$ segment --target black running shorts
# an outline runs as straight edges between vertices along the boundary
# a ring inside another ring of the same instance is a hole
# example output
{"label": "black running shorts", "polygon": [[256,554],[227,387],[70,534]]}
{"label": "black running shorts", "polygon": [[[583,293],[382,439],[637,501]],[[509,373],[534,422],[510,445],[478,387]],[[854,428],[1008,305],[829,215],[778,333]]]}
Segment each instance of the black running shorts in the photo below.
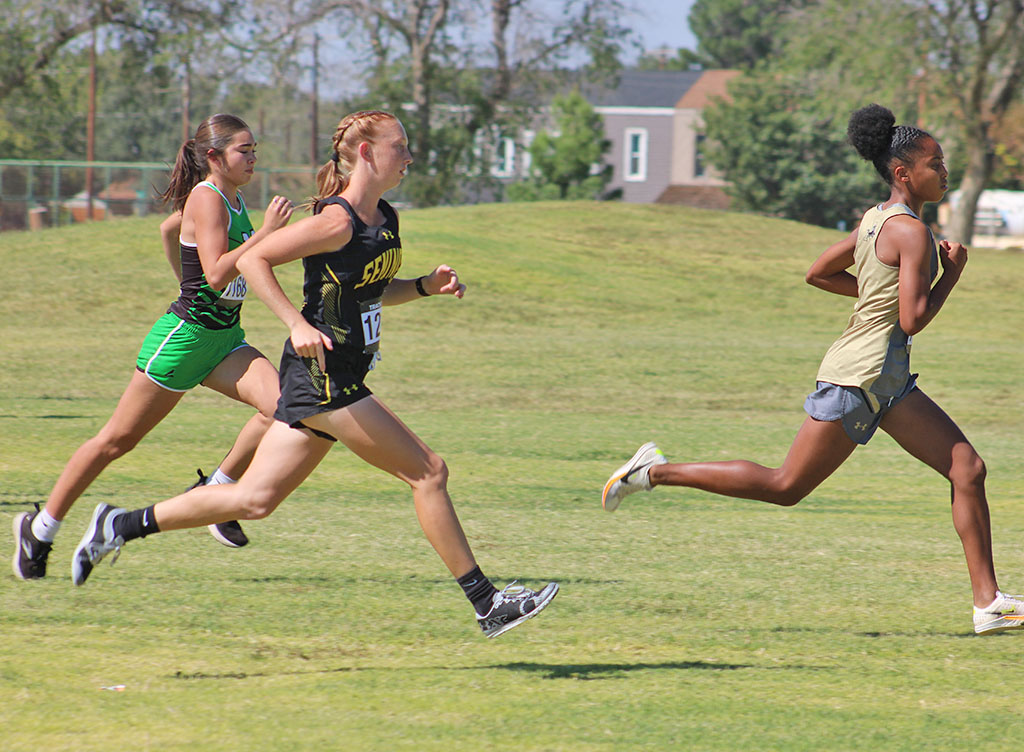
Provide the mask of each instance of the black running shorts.
{"label": "black running shorts", "polygon": [[373,394],[363,383],[374,355],[355,352],[335,344],[335,350],[325,350],[326,373],[321,372],[316,359],[298,356],[295,352],[290,339],[285,342],[279,369],[281,394],[274,417],[294,428],[309,428],[301,422],[310,416],[346,407]]}

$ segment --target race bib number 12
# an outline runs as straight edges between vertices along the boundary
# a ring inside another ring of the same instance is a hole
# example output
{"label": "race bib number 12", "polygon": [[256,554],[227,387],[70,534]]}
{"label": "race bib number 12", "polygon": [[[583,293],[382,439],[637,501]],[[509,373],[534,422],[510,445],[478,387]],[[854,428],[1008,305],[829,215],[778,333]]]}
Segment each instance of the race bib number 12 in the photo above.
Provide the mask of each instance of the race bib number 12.
{"label": "race bib number 12", "polygon": [[377,298],[372,300],[361,302],[360,307],[360,313],[364,342],[364,352],[378,352],[381,337],[382,309],[381,299]]}

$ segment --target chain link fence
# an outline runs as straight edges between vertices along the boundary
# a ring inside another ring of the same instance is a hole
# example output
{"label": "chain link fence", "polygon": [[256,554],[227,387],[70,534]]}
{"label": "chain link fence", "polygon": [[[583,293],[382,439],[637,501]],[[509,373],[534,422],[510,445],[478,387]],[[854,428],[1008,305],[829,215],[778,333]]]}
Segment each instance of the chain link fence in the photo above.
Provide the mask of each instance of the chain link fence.
{"label": "chain link fence", "polygon": [[[117,216],[140,216],[168,211],[157,196],[168,183],[170,165],[162,163],[94,162],[72,161],[0,160],[0,230],[33,230],[64,225],[91,219],[100,220]],[[284,195],[298,203],[312,194],[315,186],[315,169],[308,167],[287,167],[283,168],[257,168],[253,179],[242,191],[251,210],[263,210],[274,194]]]}

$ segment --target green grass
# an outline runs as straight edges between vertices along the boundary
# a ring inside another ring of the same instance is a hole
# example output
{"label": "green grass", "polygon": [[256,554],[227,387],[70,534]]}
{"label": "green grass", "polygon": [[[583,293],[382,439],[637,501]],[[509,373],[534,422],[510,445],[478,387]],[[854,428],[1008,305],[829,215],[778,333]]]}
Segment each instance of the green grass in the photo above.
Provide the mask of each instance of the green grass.
{"label": "green grass", "polygon": [[[947,484],[880,434],[803,503],[788,510],[673,488],[629,499],[615,516],[600,511],[599,491],[608,474],[646,440],[657,439],[670,458],[781,460],[798,426],[820,357],[845,323],[852,302],[805,286],[802,273],[836,233],[782,221],[669,207],[554,203],[413,211],[403,215],[406,277],[451,262],[470,286],[466,298],[423,301],[386,311],[382,366],[370,386],[450,464],[452,495],[482,567],[497,582],[560,580],[564,590],[543,616],[493,642],[479,636],[468,605],[422,536],[405,486],[338,449],[270,519],[245,525],[254,544],[238,552],[221,548],[203,531],[173,532],[130,544],[113,568],[104,563],[81,590],[69,584],[69,557],[98,500],[140,507],[188,486],[197,465],[212,470],[250,411],[199,388],[131,454],[109,467],[71,512],[51,559],[51,578],[28,584],[0,575],[0,750],[480,750],[995,750],[1022,732],[1020,635],[975,638],[970,627],[970,584],[950,518]],[[157,217],[0,236],[0,511],[3,523],[45,497],[71,451],[105,422],[129,378],[140,339],[176,293],[158,245]],[[914,342],[919,384],[954,416],[988,462],[997,567],[1006,590],[1024,590],[1020,375],[1024,255],[974,249],[965,276],[938,319]],[[257,300],[242,315],[250,341],[276,361],[285,330]],[[289,291],[299,291],[297,264],[280,272]]]}

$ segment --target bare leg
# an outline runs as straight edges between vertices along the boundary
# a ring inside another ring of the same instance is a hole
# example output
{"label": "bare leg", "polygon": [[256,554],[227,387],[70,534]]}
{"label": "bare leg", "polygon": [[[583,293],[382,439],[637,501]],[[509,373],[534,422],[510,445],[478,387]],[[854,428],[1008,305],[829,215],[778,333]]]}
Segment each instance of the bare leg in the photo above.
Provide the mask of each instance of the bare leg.
{"label": "bare leg", "polygon": [[993,565],[990,520],[984,484],[986,475],[984,462],[952,419],[922,391],[915,390],[889,412],[881,421],[881,428],[891,435],[907,452],[938,472],[950,481],[953,523],[964,548],[975,605],[983,607],[992,602],[998,588]]}
{"label": "bare leg", "polygon": [[304,421],[307,425],[335,436],[363,460],[392,474],[411,486],[418,519],[427,538],[452,574],[457,578],[471,571],[476,563],[447,491],[448,470],[443,460],[426,446],[402,421],[375,397],[370,396],[344,409],[318,415]]}
{"label": "bare leg", "polygon": [[248,346],[233,351],[208,375],[202,384],[231,398],[251,405],[259,411],[243,427],[230,450],[219,466],[225,474],[236,480],[241,477],[252,460],[260,440],[273,422],[273,416],[279,395],[279,384],[277,371],[269,361],[254,348]]}
{"label": "bare leg", "polygon": [[781,467],[770,468],[745,460],[704,463],[671,463],[652,466],[650,470],[651,484],[691,487],[727,496],[758,500],[785,506],[795,505],[835,471],[852,453],[857,444],[848,437],[839,421],[825,422],[807,417],[799,430]]}
{"label": "bare leg", "polygon": [[333,446],[333,442],[316,436],[310,432],[291,428],[282,422],[274,421],[259,445],[249,468],[237,483],[212,486],[200,486],[188,492],[156,504],[154,510],[155,518],[161,531],[198,527],[239,519],[258,519],[268,516],[311,473]]}
{"label": "bare leg", "polygon": [[75,501],[111,462],[127,453],[173,409],[184,394],[161,388],[139,371],[135,371],[113,414],[98,434],[81,445],[70,458],[52,490],[46,504],[46,512],[58,520],[62,520]]}
{"label": "bare leg", "polygon": [[[476,564],[447,492],[447,469],[442,459],[435,454],[383,404],[372,395],[346,408],[314,416],[303,421],[308,426],[335,436],[363,460],[389,472],[410,485],[419,522],[430,542],[454,576],[458,577],[472,570]],[[276,420],[261,442],[250,467],[237,484],[200,487],[156,505],[154,510],[157,523],[161,530],[188,528],[238,519],[255,519],[267,516],[304,480],[331,448],[332,443],[307,431],[291,428]]]}

